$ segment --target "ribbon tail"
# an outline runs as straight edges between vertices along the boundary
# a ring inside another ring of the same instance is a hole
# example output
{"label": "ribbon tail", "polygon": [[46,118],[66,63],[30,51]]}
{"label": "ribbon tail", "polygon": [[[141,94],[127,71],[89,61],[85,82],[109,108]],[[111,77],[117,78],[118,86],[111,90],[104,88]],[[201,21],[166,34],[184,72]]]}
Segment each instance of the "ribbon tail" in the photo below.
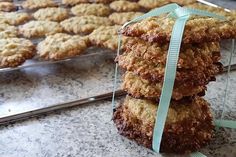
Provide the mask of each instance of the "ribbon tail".
{"label": "ribbon tail", "polygon": [[199,152],[196,152],[191,154],[190,153],[190,157],[208,157],[203,154]]}
{"label": "ribbon tail", "polygon": [[223,120],[219,119],[221,120],[215,120],[214,124],[215,122],[215,126],[219,127],[223,127],[227,128],[236,129],[236,121],[227,120]]}

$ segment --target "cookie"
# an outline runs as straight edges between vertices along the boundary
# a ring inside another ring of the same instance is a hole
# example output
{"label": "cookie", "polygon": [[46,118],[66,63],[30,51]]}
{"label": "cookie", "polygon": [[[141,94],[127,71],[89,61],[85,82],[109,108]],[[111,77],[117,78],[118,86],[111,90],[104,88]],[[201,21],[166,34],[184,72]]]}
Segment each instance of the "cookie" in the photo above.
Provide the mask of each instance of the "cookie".
{"label": "cookie", "polygon": [[[89,39],[92,44],[92,45],[96,46],[110,49],[115,51],[117,50],[118,40],[118,30],[122,27],[118,25],[114,25],[116,26],[102,26],[96,29],[89,35]],[[126,43],[128,40],[127,36],[122,38],[122,43]]]}
{"label": "cookie", "polygon": [[62,8],[59,8],[53,7],[51,8],[44,8],[40,9],[33,14],[33,17],[38,20],[50,21],[54,21],[59,22],[67,18],[68,18],[69,14],[66,9]]}
{"label": "cookie", "polygon": [[57,5],[54,0],[27,0],[22,3],[23,8],[28,9],[36,9],[50,7],[56,7]]}
{"label": "cookie", "polygon": [[119,13],[115,12],[113,13],[109,16],[109,19],[114,23],[118,25],[122,25],[129,21],[130,21],[136,17],[143,15],[145,13],[139,12],[127,12]]}
{"label": "cookie", "polygon": [[158,7],[163,6],[171,2],[168,1],[170,0],[139,0],[138,3],[138,4],[144,8],[150,10],[148,9],[153,9]]}
{"label": "cookie", "polygon": [[[165,65],[152,60],[144,60],[143,58],[135,56],[131,53],[127,53],[127,55],[122,55],[117,58],[118,63],[121,68],[128,71],[131,71],[145,79],[155,82],[162,82],[164,78],[165,69]],[[215,75],[222,71],[222,65],[217,63],[213,64],[211,64],[207,67],[203,67],[199,66],[194,68],[189,69],[183,68],[177,69],[175,81],[177,82],[175,83],[184,83],[187,81],[192,81],[193,84],[198,85],[205,85],[215,77]]]}
{"label": "cookie", "polygon": [[[214,131],[213,120],[212,116],[210,112],[209,103],[201,97],[196,97],[190,100],[186,99],[181,101],[172,101],[169,109],[162,138],[160,150],[161,153],[178,153],[176,154],[188,153],[197,151],[201,148],[208,144],[211,140],[213,136]],[[118,107],[114,115],[113,120],[120,134],[130,139],[135,141],[139,144],[151,149],[152,145],[153,133],[156,115],[157,107],[158,102],[138,99],[135,99],[127,96],[124,101],[122,105]]]}
{"label": "cookie", "polygon": [[160,7],[170,3],[176,3],[182,6],[194,3],[197,1],[195,0],[139,0],[138,4],[144,8],[149,10],[152,9]]}
{"label": "cookie", "polygon": [[108,3],[112,1],[113,0],[62,0],[62,4],[71,6],[82,3]]}
{"label": "cookie", "polygon": [[31,41],[21,38],[9,38],[5,39],[0,39],[0,68],[15,67],[20,65],[26,62],[24,61],[33,57],[35,53],[35,47]]}
{"label": "cookie", "polygon": [[135,2],[131,2],[122,0],[117,0],[119,1],[115,1],[110,4],[110,8],[114,10],[114,11],[121,12],[126,12],[135,11],[139,11],[140,9],[140,8],[139,4]]}
{"label": "cookie", "polygon": [[[153,100],[159,100],[161,94],[163,82],[152,82],[148,80],[142,78],[132,72],[127,71],[123,76],[122,89],[128,93],[129,94],[136,98],[143,98]],[[185,97],[190,97],[194,95],[201,95],[205,93],[206,87],[205,85],[194,85],[192,81],[186,81],[186,82],[179,84],[175,84],[172,95],[172,99],[177,100],[183,99]]]}
{"label": "cookie", "polygon": [[[192,45],[193,44],[188,44],[182,45],[177,66],[178,69],[185,68],[183,69],[201,68],[199,67],[205,68],[209,66],[213,63],[219,62],[220,58],[221,58],[220,51],[220,46],[219,42],[210,42],[208,43],[204,43]],[[128,58],[130,59],[136,57],[140,59],[149,60],[156,63],[156,64],[164,66],[166,63],[167,55],[169,47],[169,44],[164,44],[150,43],[136,38],[132,38],[124,45],[125,49],[124,53],[119,57],[122,58]]]}
{"label": "cookie", "polygon": [[0,39],[9,38],[17,37],[18,33],[18,31],[17,27],[9,25],[5,23],[1,23],[0,26]]}
{"label": "cookie", "polygon": [[87,16],[73,17],[72,17],[63,21],[60,23],[64,30],[70,33],[74,33],[76,34],[80,33],[87,34],[91,33],[92,31],[100,26],[107,26],[112,25],[112,23],[108,18],[104,17],[99,17],[92,15]]}
{"label": "cookie", "polygon": [[0,2],[0,11],[10,12],[11,11],[16,11],[17,9],[17,8],[13,3],[9,2]]}
{"label": "cookie", "polygon": [[76,56],[82,53],[86,49],[88,45],[88,41],[86,37],[81,37],[77,35],[70,35],[62,33],[56,33],[58,34],[51,35],[46,37],[46,39],[40,42],[37,47],[37,52],[40,57],[46,60],[59,60],[68,58]]}
{"label": "cookie", "polygon": [[80,4],[73,7],[72,7],[71,11],[74,15],[79,16],[88,15],[103,16],[107,16],[109,15],[111,11],[109,7],[103,4],[92,4],[86,3],[84,4]]}
{"label": "cookie", "polygon": [[[223,39],[227,39],[236,38],[236,25],[231,21],[222,21],[214,18],[206,17],[196,16],[189,19],[186,24],[183,36],[182,43],[186,44],[189,43],[199,43],[215,41],[219,41]],[[122,31],[124,35],[128,36],[137,37],[150,42],[163,43],[169,43],[170,41],[171,36],[173,27],[174,26],[175,20],[169,17],[163,16],[165,17],[154,17],[148,18],[142,21],[128,26]]]}
{"label": "cookie", "polygon": [[57,33],[59,33],[63,31],[63,29],[60,25],[59,23],[50,21],[31,21],[21,26],[19,29],[20,34],[27,38],[38,37],[42,37],[46,35],[51,35]]}
{"label": "cookie", "polygon": [[[9,24],[12,25],[19,25],[24,23],[31,19],[31,16],[30,15],[26,13],[12,12],[0,12],[0,16],[2,17],[0,20],[1,21],[5,21],[4,22]],[[1,23],[3,22],[0,22]]]}
{"label": "cookie", "polygon": [[197,9],[204,10],[214,13],[224,16],[230,21],[231,21],[235,24],[233,25],[236,25],[236,10],[231,10],[231,12],[225,11],[225,9],[220,7],[214,7],[198,3],[193,3],[195,4],[191,4],[184,7]]}

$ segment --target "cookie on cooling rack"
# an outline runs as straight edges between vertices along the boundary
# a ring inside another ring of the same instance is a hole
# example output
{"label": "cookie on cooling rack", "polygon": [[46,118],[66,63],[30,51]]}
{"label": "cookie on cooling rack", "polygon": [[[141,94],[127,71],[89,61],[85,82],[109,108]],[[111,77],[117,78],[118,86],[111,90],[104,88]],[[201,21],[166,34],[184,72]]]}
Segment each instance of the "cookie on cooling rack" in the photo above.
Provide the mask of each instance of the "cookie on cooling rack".
{"label": "cookie on cooling rack", "polygon": [[112,1],[113,0],[62,0],[62,4],[71,6],[82,3],[108,3]]}
{"label": "cookie on cooling rack", "polygon": [[1,15],[0,22],[1,23],[7,23],[11,25],[19,25],[24,23],[31,19],[31,16],[27,13],[11,12],[0,12],[0,17]]}
{"label": "cookie on cooling rack", "polygon": [[73,7],[72,7],[71,11],[74,15],[78,16],[87,15],[104,16],[108,16],[109,15],[111,11],[109,7],[103,4],[92,4],[86,3],[84,4],[79,4]]}
{"label": "cookie on cooling rack", "polygon": [[127,1],[121,0],[117,1],[115,1],[110,4],[110,8],[111,8],[116,11],[119,12],[126,12],[135,11],[139,11],[140,9],[140,5],[138,3],[134,2]]}
{"label": "cookie on cooling rack", "polygon": [[144,8],[149,9],[147,10],[152,9],[163,6],[170,3],[176,3],[182,6],[194,3],[197,1],[195,0],[139,0],[138,4]]}
{"label": "cookie on cooling rack", "polygon": [[112,22],[106,17],[100,17],[92,15],[87,15],[89,16],[72,17],[63,21],[60,23],[63,28],[68,32],[71,33],[80,34],[78,33],[88,34],[92,32],[92,31],[100,26],[105,26],[112,25]]}
{"label": "cookie on cooling rack", "polygon": [[[118,30],[122,27],[118,25],[114,25],[116,26],[101,26],[96,29],[89,35],[89,39],[92,45],[96,46],[110,49],[115,51],[116,49],[117,51],[118,43]],[[126,37],[122,37],[122,41],[123,45],[128,41],[128,38]]]}
{"label": "cookie on cooling rack", "polygon": [[10,12],[11,11],[16,11],[17,8],[13,3],[9,2],[0,2],[0,11]]}
{"label": "cookie on cooling rack", "polygon": [[17,27],[9,25],[9,24],[4,23],[0,23],[0,39],[9,38],[17,37],[18,33],[18,31]]}
{"label": "cookie on cooling rack", "polygon": [[26,39],[20,38],[9,38],[5,39],[0,39],[0,68],[15,67],[20,65],[26,61],[26,60],[31,58],[34,56],[35,52],[35,47],[32,42]]}
{"label": "cookie on cooling rack", "polygon": [[25,24],[20,27],[19,26],[19,31],[23,36],[27,38],[38,37],[42,37],[46,35],[51,35],[57,33],[59,33],[63,31],[63,29],[60,25],[59,23],[51,21],[31,21]]}
{"label": "cookie on cooling rack", "polygon": [[145,13],[139,12],[116,12],[112,13],[109,17],[109,19],[114,23],[120,25],[122,25],[131,20],[135,18],[136,17],[143,15]]}
{"label": "cookie on cooling rack", "polygon": [[58,6],[55,2],[54,0],[27,0],[22,3],[23,8],[28,9],[36,9],[49,7],[53,7]]}
{"label": "cookie on cooling rack", "polygon": [[68,18],[69,14],[67,10],[64,8],[51,7],[49,8],[44,8],[40,9],[33,14],[33,17],[38,20],[50,21],[54,21],[59,22],[67,18]]}
{"label": "cookie on cooling rack", "polygon": [[46,60],[59,60],[68,58],[73,57],[79,55],[84,52],[84,51],[88,46],[88,40],[86,37],[82,37],[77,35],[72,35],[61,33],[56,33],[58,34],[51,35],[46,37],[46,39],[40,42],[37,47],[37,54],[42,58]]}

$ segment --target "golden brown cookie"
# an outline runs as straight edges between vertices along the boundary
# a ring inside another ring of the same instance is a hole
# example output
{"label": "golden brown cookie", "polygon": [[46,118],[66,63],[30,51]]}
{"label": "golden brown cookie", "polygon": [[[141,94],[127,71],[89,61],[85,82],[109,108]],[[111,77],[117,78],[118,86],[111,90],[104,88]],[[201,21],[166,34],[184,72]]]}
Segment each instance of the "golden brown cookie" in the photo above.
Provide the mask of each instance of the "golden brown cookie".
{"label": "golden brown cookie", "polygon": [[33,14],[33,17],[38,20],[50,21],[54,21],[59,22],[67,18],[68,18],[69,14],[66,9],[62,8],[50,7],[52,8],[44,8],[40,9]]}
{"label": "golden brown cookie", "polygon": [[[204,146],[208,144],[211,140],[213,136],[213,119],[210,110],[208,102],[202,98],[196,97],[190,100],[186,99],[181,101],[172,101],[169,109],[162,138],[160,151],[164,153],[188,153],[192,152],[197,151]],[[131,98],[127,96],[124,101],[124,102],[116,111],[114,115],[113,119],[120,134],[148,148],[152,148],[153,133],[157,109],[158,105],[157,106],[158,102],[151,101]]]}
{"label": "golden brown cookie", "polygon": [[[159,100],[161,94],[163,82],[152,82],[148,80],[142,78],[132,72],[127,71],[124,75],[123,77],[122,88],[125,91],[129,94],[136,98],[144,98],[154,100]],[[198,94],[202,95],[202,93],[205,93],[206,87],[205,85],[194,85],[192,81],[186,81],[186,82],[179,84],[175,84],[172,95],[172,99],[177,100],[179,100],[185,97],[190,97],[194,95],[198,95]]]}
{"label": "golden brown cookie", "polygon": [[29,59],[33,57],[35,53],[35,47],[31,41],[21,38],[8,38],[6,39],[0,39],[0,68],[15,67],[20,65],[25,62],[25,60]]}
{"label": "golden brown cookie", "polygon": [[167,0],[139,0],[138,3],[138,4],[144,8],[149,9],[153,9],[158,7],[163,6],[169,3],[171,3]]}
{"label": "golden brown cookie", "polygon": [[176,3],[182,6],[185,5],[191,4],[196,2],[196,0],[139,0],[138,4],[144,8],[148,9],[152,9],[163,6],[170,3]]}
{"label": "golden brown cookie", "polygon": [[17,8],[13,3],[9,2],[0,2],[0,11],[10,12],[11,11],[16,11]]}
{"label": "golden brown cookie", "polygon": [[[179,56],[178,65],[177,63],[177,68],[182,69],[180,68],[190,69],[194,68],[199,67],[205,68],[209,66],[213,63],[219,62],[221,58],[220,51],[220,46],[219,42],[210,42],[208,43],[204,43],[192,45],[193,44],[188,44],[182,45]],[[151,61],[156,63],[156,64],[164,66],[166,63],[167,55],[169,47],[169,44],[163,44],[151,43],[135,38],[131,38],[124,46],[126,50],[124,52],[120,57],[123,58],[128,58],[130,59],[136,57],[145,60],[151,60]]]}
{"label": "golden brown cookie", "polygon": [[[131,53],[127,53],[126,55],[121,55],[117,58],[119,66],[123,69],[129,71],[131,71],[145,79],[155,82],[159,82],[163,81],[165,70],[165,64],[159,63],[155,61],[151,60],[144,60],[143,58],[139,57],[136,56]],[[215,77],[215,75],[219,73],[222,69],[222,65],[217,63],[215,64],[210,64],[210,65],[206,67],[202,66],[198,66],[190,69],[182,68],[177,69],[175,81],[177,82],[175,83],[183,83],[187,81],[191,81],[195,85],[205,85]]]}
{"label": "golden brown cookie", "polygon": [[92,4],[86,3],[84,4],[80,4],[73,7],[72,7],[71,11],[74,15],[78,16],[87,15],[104,16],[108,16],[109,15],[111,11],[109,7],[103,4]]}
{"label": "golden brown cookie", "polygon": [[31,21],[23,25],[19,28],[20,34],[27,38],[38,37],[42,37],[46,35],[51,35],[57,33],[59,33],[63,31],[63,29],[60,25],[59,23],[50,21]]}
{"label": "golden brown cookie", "polygon": [[36,9],[50,7],[56,7],[57,5],[54,0],[27,0],[23,2],[22,5],[25,9]]}
{"label": "golden brown cookie", "polygon": [[[96,29],[89,35],[89,39],[92,44],[92,45],[96,46],[110,49],[115,51],[116,49],[117,51],[118,39],[118,30],[122,27],[118,25],[114,25],[116,26],[102,26]],[[122,43],[126,43],[128,40],[127,36],[122,38]]]}
{"label": "golden brown cookie", "polygon": [[70,33],[74,33],[76,34],[80,33],[87,34],[91,33],[92,31],[100,26],[107,26],[112,25],[112,23],[108,18],[104,17],[99,17],[92,15],[87,16],[73,17],[72,17],[63,21],[60,23],[61,25],[64,29],[65,30]]}
{"label": "golden brown cookie", "polygon": [[[236,25],[231,21],[224,21],[213,18],[196,16],[189,19],[186,24],[183,36],[183,40],[181,41],[185,44],[190,43],[200,43],[214,41],[219,41],[223,39],[227,39],[236,38]],[[128,26],[123,30],[123,34],[128,36],[137,37],[150,42],[165,43],[169,43],[171,36],[172,31],[175,20],[169,17],[163,16],[165,17],[156,17],[148,18],[142,21]]]}
{"label": "golden brown cookie", "polygon": [[135,2],[131,2],[122,0],[117,0],[119,1],[115,1],[110,4],[110,8],[118,12],[126,12],[135,11],[139,11],[140,9],[140,8],[139,4]]}
{"label": "golden brown cookie", "polygon": [[236,24],[236,10],[231,10],[231,12],[226,11],[224,8],[218,7],[214,7],[198,3],[193,3],[195,4],[191,4],[184,7],[197,9],[204,10],[217,14],[224,16],[229,20],[233,22],[235,26]]}
{"label": "golden brown cookie", "polygon": [[85,37],[81,37],[77,35],[70,35],[62,33],[56,33],[58,34],[51,35],[46,37],[46,39],[39,43],[37,47],[37,52],[40,57],[46,60],[59,60],[68,58],[76,56],[82,53],[87,48],[88,44],[88,39]]}
{"label": "golden brown cookie", "polygon": [[9,25],[5,23],[0,23],[0,39],[9,38],[17,37],[18,33],[18,31],[17,27]]}
{"label": "golden brown cookie", "polygon": [[11,25],[19,25],[24,23],[31,19],[31,16],[30,15],[26,13],[12,12],[0,12],[0,16],[2,17],[0,20],[1,22],[0,23],[4,23],[3,22],[7,23]]}
{"label": "golden brown cookie", "polygon": [[73,6],[74,5],[82,3],[108,3],[112,1],[113,0],[62,0],[62,4]]}
{"label": "golden brown cookie", "polygon": [[112,13],[109,17],[109,19],[114,23],[120,25],[122,25],[129,21],[130,21],[136,17],[143,15],[145,13],[139,12],[127,12],[119,13],[116,12]]}

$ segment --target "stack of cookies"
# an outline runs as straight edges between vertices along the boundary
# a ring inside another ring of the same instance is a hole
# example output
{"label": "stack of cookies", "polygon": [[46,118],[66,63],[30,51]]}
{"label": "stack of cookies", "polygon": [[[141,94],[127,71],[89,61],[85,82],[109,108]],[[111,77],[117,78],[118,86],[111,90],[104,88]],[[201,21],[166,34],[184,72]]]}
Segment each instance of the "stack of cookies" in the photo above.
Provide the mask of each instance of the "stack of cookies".
{"label": "stack of cookies", "polygon": [[[222,69],[222,64],[219,63],[220,57],[220,48],[219,41],[222,39],[230,39],[236,37],[236,27],[234,21],[221,21],[217,19],[206,17],[194,16],[189,19],[186,25],[181,46],[180,54],[177,66],[177,72],[170,106],[162,138],[161,147],[161,152],[176,153],[183,153],[197,151],[211,140],[213,135],[213,121],[210,109],[210,105],[203,97],[207,88],[206,85],[211,81],[215,81],[215,77]],[[154,17],[148,18],[142,21],[128,26],[122,30],[123,35],[130,38],[123,45],[124,52],[116,58],[119,66],[124,70],[122,89],[126,91],[128,95],[120,106],[116,110],[114,116],[114,121],[120,134],[141,144],[149,148],[152,148],[153,133],[157,109],[161,93],[164,77],[167,54],[172,30],[175,20],[166,16]]]}

